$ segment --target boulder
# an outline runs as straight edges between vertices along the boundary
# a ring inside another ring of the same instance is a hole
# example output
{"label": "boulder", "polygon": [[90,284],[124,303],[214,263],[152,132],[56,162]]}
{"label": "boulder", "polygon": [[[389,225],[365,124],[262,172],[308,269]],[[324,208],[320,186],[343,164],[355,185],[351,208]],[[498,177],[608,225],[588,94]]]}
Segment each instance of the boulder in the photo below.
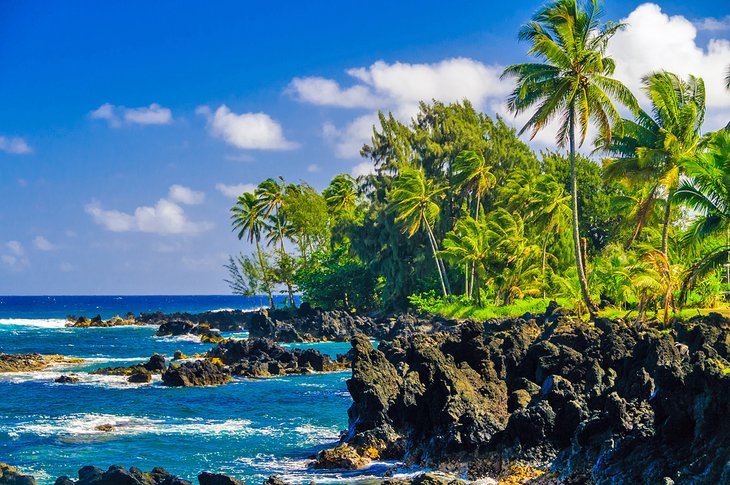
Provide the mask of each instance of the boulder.
{"label": "boulder", "polygon": [[246,481],[241,481],[235,478],[226,475],[207,472],[204,472],[198,475],[198,480],[200,485],[245,485]]}
{"label": "boulder", "polygon": [[79,377],[74,376],[62,375],[61,376],[55,379],[54,378],[54,382],[67,384],[68,383],[76,383],[80,381]]}
{"label": "boulder", "polygon": [[310,465],[316,469],[333,469],[356,470],[365,466],[371,463],[369,459],[360,455],[355,449],[345,444],[344,444],[331,449],[323,450],[318,453],[316,460]]}
{"label": "boulder", "polygon": [[9,465],[0,462],[0,485],[35,485],[36,481],[34,477],[20,473],[17,469]]}
{"label": "boulder", "polygon": [[178,366],[171,365],[162,376],[162,380],[165,385],[170,386],[188,387],[195,386],[213,386],[225,384],[231,381],[231,376],[227,369],[221,365],[212,363],[206,360],[197,360],[193,362],[185,362]]}

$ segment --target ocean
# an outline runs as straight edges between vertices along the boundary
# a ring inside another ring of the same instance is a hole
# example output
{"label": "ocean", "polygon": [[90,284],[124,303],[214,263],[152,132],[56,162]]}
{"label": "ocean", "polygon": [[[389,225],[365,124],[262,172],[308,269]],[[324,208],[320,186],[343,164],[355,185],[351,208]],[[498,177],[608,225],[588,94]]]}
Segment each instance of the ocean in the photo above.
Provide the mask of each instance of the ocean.
{"label": "ocean", "polygon": [[[87,359],[83,365],[37,372],[0,374],[0,462],[9,463],[47,485],[63,474],[75,478],[79,468],[89,464],[105,469],[113,464],[150,470],[157,466],[197,484],[196,475],[202,471],[222,472],[258,484],[274,473],[295,483],[347,483],[377,475],[395,464],[380,462],[358,472],[315,472],[306,467],[312,455],[322,448],[335,444],[341,431],[347,428],[347,410],[352,402],[345,383],[351,372],[258,379],[239,378],[224,387],[170,388],[161,385],[158,375],[149,386],[128,384],[123,377],[89,375],[89,371],[102,366],[124,366],[145,361],[155,352],[171,357],[177,349],[189,355],[207,351],[212,345],[181,337],[154,337],[155,328],[138,326],[109,328],[65,328],[66,315],[111,317],[129,312],[176,311],[198,312],[227,309],[255,309],[267,304],[265,298],[232,296],[17,296],[0,298],[0,353],[29,353],[56,354]],[[296,344],[298,347],[312,347],[334,356],[350,349],[349,343]],[[55,377],[77,371],[82,381],[75,384],[54,384]],[[114,433],[95,430],[101,424],[114,425]],[[245,331],[227,335],[245,339]]]}

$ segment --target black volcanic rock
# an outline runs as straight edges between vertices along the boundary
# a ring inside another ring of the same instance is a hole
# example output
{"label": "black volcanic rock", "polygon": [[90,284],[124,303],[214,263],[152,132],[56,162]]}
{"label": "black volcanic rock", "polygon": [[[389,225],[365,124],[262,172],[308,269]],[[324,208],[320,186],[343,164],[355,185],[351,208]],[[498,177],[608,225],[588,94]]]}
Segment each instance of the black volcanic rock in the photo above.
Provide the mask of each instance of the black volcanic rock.
{"label": "black volcanic rock", "polygon": [[168,386],[179,387],[206,386],[213,386],[225,384],[231,381],[230,373],[224,366],[205,360],[197,360],[192,362],[185,362],[177,366],[171,365],[162,376],[163,383]]}
{"label": "black volcanic rock", "polygon": [[219,344],[207,353],[207,358],[212,360],[219,359],[221,363],[227,365],[233,375],[252,377],[265,377],[277,375],[300,374],[316,372],[330,372],[347,368],[349,363],[344,356],[340,356],[336,361],[314,349],[285,349],[271,340],[259,338],[250,338],[241,340],[227,340]]}
{"label": "black volcanic rock", "polygon": [[[427,334],[403,331],[391,342],[381,342],[377,351],[363,335],[352,338],[352,378],[346,383],[354,401],[348,412],[349,429],[343,439],[362,456],[373,455],[431,466],[461,463],[469,467],[470,478],[479,478],[479,470],[492,477],[505,473],[508,463],[521,463],[556,472],[562,483],[680,483],[707,484],[730,483],[730,325],[730,321],[717,314],[675,323],[670,331],[640,330],[619,321],[600,319],[585,324],[553,304],[548,314],[441,327],[444,331]],[[500,466],[492,467],[482,464],[496,455]]]}

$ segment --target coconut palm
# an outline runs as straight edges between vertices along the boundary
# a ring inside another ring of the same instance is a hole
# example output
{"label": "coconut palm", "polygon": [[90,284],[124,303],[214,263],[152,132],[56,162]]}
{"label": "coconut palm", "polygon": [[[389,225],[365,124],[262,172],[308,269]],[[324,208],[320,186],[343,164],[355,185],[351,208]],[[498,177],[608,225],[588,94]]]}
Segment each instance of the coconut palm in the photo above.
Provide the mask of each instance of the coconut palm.
{"label": "coconut palm", "polygon": [[[687,240],[702,242],[714,235],[725,235],[725,245],[710,248],[700,260],[690,267],[684,282],[682,292],[682,301],[688,290],[695,286],[697,281],[722,265],[727,264],[726,269],[730,272],[730,133],[722,129],[711,136],[707,150],[697,155],[695,160],[686,165],[687,173],[691,178],[682,180],[675,194],[675,200],[686,204],[699,214],[687,231]],[[726,273],[729,283],[730,276]]]}
{"label": "coconut palm", "polygon": [[260,245],[261,235],[265,225],[261,212],[259,210],[259,201],[253,193],[246,192],[237,198],[237,203],[231,208],[233,229],[238,231],[238,239],[241,240],[245,237],[250,243],[254,243],[256,247],[258,261],[264,285],[268,295],[270,308],[274,308],[274,302],[272,294],[271,282],[268,276],[269,271]]}
{"label": "coconut palm", "polygon": [[[258,209],[261,213],[263,217],[268,219],[276,225],[275,241],[279,243],[279,250],[282,254],[282,258],[288,256],[285,249],[284,242],[285,237],[281,214],[281,209],[284,198],[286,185],[283,178],[279,177],[279,182],[272,178],[266,179],[257,186],[254,193],[258,201]],[[295,306],[292,284],[288,280],[286,284],[290,306]]]}
{"label": "coconut palm", "polygon": [[613,127],[618,133],[622,132],[622,119],[611,97],[635,111],[638,107],[636,99],[624,85],[611,77],[615,69],[615,62],[605,54],[609,41],[622,25],[614,23],[601,24],[599,0],[580,1],[576,0],[556,0],[539,10],[520,31],[519,38],[532,43],[529,53],[543,62],[511,65],[505,70],[502,76],[516,78],[516,87],[508,99],[508,108],[515,114],[520,114],[532,108],[537,108],[519,133],[530,130],[532,137],[554,120],[559,119],[557,141],[559,146],[569,145],[571,168],[572,224],[575,261],[582,294],[588,308],[593,314],[597,309],[591,298],[586,278],[579,225],[577,200],[576,149],[576,127],[579,131],[578,143],[582,146],[587,136],[588,128],[592,121],[603,136],[610,140]]}
{"label": "coconut palm", "polygon": [[[667,255],[668,238],[672,206],[671,202],[684,170],[683,166],[696,155],[701,138],[700,131],[705,115],[705,87],[702,79],[691,76],[685,81],[675,74],[663,71],[650,74],[643,79],[643,87],[652,104],[652,115],[640,110],[634,121],[624,119],[624,133],[613,138],[606,148],[609,153],[616,155],[614,159],[607,161],[604,166],[606,178],[614,180],[620,178],[638,183],[650,183],[652,188],[637,222],[638,226],[644,225],[654,203],[663,189],[666,195],[663,218],[661,252]],[[639,228],[635,232],[638,237]]]}
{"label": "coconut palm", "polygon": [[487,270],[486,259],[490,250],[488,232],[484,224],[471,217],[467,216],[456,223],[455,228],[446,235],[443,241],[443,254],[445,258],[458,265],[473,269],[471,273],[474,277],[471,288],[476,290],[476,300],[477,304],[481,303],[479,288],[480,284],[480,275]]}
{"label": "coconut palm", "polygon": [[347,174],[341,174],[334,177],[327,188],[323,190],[322,194],[326,201],[330,214],[338,218],[345,214],[352,214],[357,206],[358,192],[354,178]]}
{"label": "coconut palm", "polygon": [[[491,171],[491,167],[487,162],[483,153],[472,150],[464,150],[459,155],[454,162],[452,168],[453,177],[452,175],[453,185],[464,194],[468,193],[472,196],[474,203],[474,219],[479,221],[482,202],[482,196],[497,183],[494,175]],[[475,271],[475,267],[468,264],[465,267],[465,293],[468,299],[471,297],[472,289],[474,285]]]}
{"label": "coconut palm", "polygon": [[533,214],[531,221],[537,224],[542,234],[541,265],[541,277],[545,276],[548,243],[566,227],[571,219],[570,195],[566,191],[564,184],[558,183],[552,176],[544,175],[539,177],[536,183],[532,198],[526,207],[526,212]]}
{"label": "coconut palm", "polygon": [[426,178],[422,170],[409,167],[402,167],[398,176],[393,181],[393,187],[389,195],[391,207],[395,214],[395,222],[402,224],[402,232],[411,237],[423,227],[425,227],[438,271],[444,297],[449,296],[450,290],[445,268],[438,252],[438,245],[432,229],[432,224],[439,216],[440,208],[436,200],[443,198],[446,187],[434,187],[433,181]]}

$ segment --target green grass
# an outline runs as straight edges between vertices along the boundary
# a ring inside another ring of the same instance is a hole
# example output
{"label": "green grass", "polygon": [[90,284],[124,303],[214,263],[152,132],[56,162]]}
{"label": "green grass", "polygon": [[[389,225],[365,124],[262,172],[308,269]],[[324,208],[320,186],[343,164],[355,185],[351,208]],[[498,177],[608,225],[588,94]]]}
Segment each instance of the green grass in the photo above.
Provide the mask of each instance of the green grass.
{"label": "green grass", "polygon": [[[467,319],[484,320],[492,318],[499,318],[520,316],[528,312],[536,314],[543,313],[546,309],[550,299],[529,298],[523,300],[519,300],[508,306],[487,305],[480,307],[473,305],[465,305],[461,303],[441,303],[430,309],[433,313],[452,319]],[[687,319],[697,315],[706,315],[712,312],[718,312],[730,317],[730,307],[725,306],[714,308],[684,308],[676,313],[671,312],[669,317],[676,317],[682,319]],[[616,308],[608,308],[599,312],[599,316],[614,319],[620,318],[629,320],[635,319],[637,315],[636,310],[629,311]],[[645,318],[662,320],[663,315],[661,311],[655,316],[653,311],[645,313]],[[569,300],[558,298],[557,302],[562,306],[570,308]]]}
{"label": "green grass", "polygon": [[[491,318],[499,318],[515,316],[520,316],[528,312],[535,313],[543,313],[546,309],[550,299],[526,299],[524,300],[518,300],[513,304],[505,306],[487,305],[483,307],[479,307],[474,305],[465,305],[457,303],[442,303],[436,307],[434,313],[453,319],[466,319],[485,320]],[[567,305],[567,300],[557,299],[559,305]]]}

